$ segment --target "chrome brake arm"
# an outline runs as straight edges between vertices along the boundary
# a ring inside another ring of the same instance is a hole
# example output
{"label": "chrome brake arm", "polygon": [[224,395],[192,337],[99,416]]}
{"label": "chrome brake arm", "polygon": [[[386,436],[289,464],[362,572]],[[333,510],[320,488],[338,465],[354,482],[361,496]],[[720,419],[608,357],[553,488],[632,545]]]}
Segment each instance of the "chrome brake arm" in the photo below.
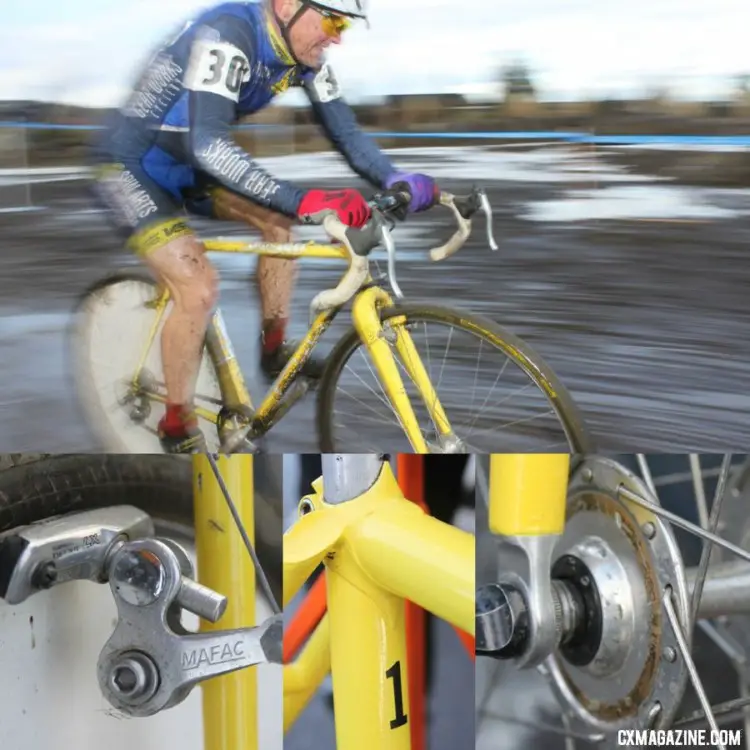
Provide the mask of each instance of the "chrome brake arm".
{"label": "chrome brake arm", "polygon": [[153,522],[147,514],[135,507],[122,505],[68,514],[15,529],[0,535],[0,598],[12,605],[21,603],[35,593],[69,581],[78,580],[105,582],[109,558],[119,545],[130,539],[152,536],[154,532]]}
{"label": "chrome brake arm", "polygon": [[219,620],[226,606],[226,598],[192,581],[191,561],[179,546],[168,540],[149,539],[122,545],[111,559],[109,579],[119,616],[114,632],[103,648],[98,661],[98,679],[103,695],[116,709],[133,716],[148,716],[181,703],[200,681],[262,663],[282,663],[283,616],[277,614],[256,627],[196,634],[186,632],[180,621],[181,607],[213,621]]}

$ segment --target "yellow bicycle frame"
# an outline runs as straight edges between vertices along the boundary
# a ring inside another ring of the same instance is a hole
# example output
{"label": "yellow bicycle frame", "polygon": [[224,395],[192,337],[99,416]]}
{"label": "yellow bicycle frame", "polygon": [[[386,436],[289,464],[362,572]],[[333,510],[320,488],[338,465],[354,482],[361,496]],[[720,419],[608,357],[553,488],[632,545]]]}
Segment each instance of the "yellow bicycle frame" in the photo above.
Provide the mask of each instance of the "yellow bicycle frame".
{"label": "yellow bicycle frame", "polygon": [[[228,597],[228,607],[218,624],[201,620],[201,630],[224,630],[255,625],[255,570],[206,455],[195,455],[193,459],[195,531],[199,582]],[[257,676],[255,667],[250,667],[202,683],[204,742],[204,750],[258,750],[257,707]],[[220,473],[240,516],[250,541],[254,543],[253,456],[244,454],[220,457],[216,459]]]}
{"label": "yellow bicycle frame", "polygon": [[[266,432],[277,417],[285,394],[295,379],[304,361],[332,322],[338,310],[318,314],[286,366],[255,411],[219,311],[215,313],[207,334],[207,345],[215,365],[225,405],[245,414],[252,414],[252,423]],[[428,449],[388,341],[388,337],[380,318],[380,310],[395,305],[389,294],[379,287],[369,286],[357,293],[353,301],[352,312],[353,324],[370,355],[378,375],[415,453],[427,453]],[[395,339],[395,347],[402,364],[429,413],[439,435],[450,435],[451,427],[422,361],[405,326],[403,318],[392,318],[387,325]],[[348,252],[344,247],[311,243],[280,244],[211,240],[204,243],[208,252],[243,253],[288,258],[315,258],[348,260]],[[132,378],[132,384],[137,390],[141,371],[161,325],[169,300],[169,291],[163,288],[157,299],[152,302],[156,315],[138,364]],[[198,405],[195,410],[197,415],[208,422],[217,423],[217,415]],[[149,393],[149,397],[157,401],[165,401],[159,394]]]}
{"label": "yellow bicycle frame", "polygon": [[489,529],[494,535],[515,536],[562,534],[565,524],[566,498],[570,460],[570,454],[492,454],[490,458],[488,505]]}
{"label": "yellow bicycle frame", "polygon": [[475,628],[474,602],[475,594],[474,536],[428,516],[419,507],[405,499],[387,462],[375,484],[360,497],[334,506],[323,501],[322,477],[313,484],[314,494],[306,498],[314,508],[284,534],[284,602],[288,603],[321,562],[326,565],[327,613],[297,659],[284,667],[284,731],[292,725],[330,668],[333,675],[337,750],[411,750],[409,704],[406,682],[405,599],[412,602],[473,635]]}

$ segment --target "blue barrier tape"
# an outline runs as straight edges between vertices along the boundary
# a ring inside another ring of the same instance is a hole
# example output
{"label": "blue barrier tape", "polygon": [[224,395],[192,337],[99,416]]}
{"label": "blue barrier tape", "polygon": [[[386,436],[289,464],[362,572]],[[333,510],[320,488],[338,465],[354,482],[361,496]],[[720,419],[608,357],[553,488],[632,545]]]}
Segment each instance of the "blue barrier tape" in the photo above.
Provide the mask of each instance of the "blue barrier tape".
{"label": "blue barrier tape", "polygon": [[[369,131],[369,135],[378,138],[482,140],[552,140],[596,144],[640,145],[651,144],[674,144],[715,146],[719,145],[736,146],[750,146],[750,135],[597,135],[583,132],[541,131],[413,132]],[[0,128],[12,128],[38,130],[59,130],[82,131],[101,130],[104,126],[94,125],[72,125],[48,123],[34,123],[6,121],[0,121]],[[294,129],[293,125],[261,124],[245,124],[236,126],[236,130],[267,130]]]}

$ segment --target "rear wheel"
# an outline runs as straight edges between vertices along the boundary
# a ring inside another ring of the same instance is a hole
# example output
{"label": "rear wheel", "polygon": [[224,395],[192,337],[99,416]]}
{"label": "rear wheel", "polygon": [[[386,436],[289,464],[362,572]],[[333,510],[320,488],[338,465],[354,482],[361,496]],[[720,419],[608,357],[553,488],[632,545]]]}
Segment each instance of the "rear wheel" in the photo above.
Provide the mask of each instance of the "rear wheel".
{"label": "rear wheel", "polygon": [[[162,449],[157,434],[157,425],[164,411],[165,389],[161,356],[160,337],[166,313],[162,318],[143,363],[144,350],[157,320],[157,312],[153,305],[158,298],[158,287],[148,276],[137,274],[118,274],[99,281],[82,295],[75,311],[71,332],[72,369],[77,393],[87,424],[104,450],[113,452],[136,453],[161,453]],[[195,406],[215,415],[220,411],[222,404],[221,392],[213,363],[205,348],[196,385]],[[198,417],[209,451],[219,452],[219,438],[216,422]],[[139,383],[132,383],[140,365]]]}

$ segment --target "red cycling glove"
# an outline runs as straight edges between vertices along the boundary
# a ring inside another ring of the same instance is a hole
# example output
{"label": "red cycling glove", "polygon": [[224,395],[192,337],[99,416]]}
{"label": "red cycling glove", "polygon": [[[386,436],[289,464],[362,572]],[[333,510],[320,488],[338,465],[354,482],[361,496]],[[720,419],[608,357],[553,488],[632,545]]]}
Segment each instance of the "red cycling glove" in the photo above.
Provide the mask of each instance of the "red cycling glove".
{"label": "red cycling glove", "polygon": [[360,228],[371,218],[371,210],[364,197],[356,190],[352,189],[334,190],[336,191],[310,190],[305,194],[298,208],[298,215],[303,222],[310,223],[321,223],[327,214],[331,212],[335,213],[341,222],[351,227]]}

